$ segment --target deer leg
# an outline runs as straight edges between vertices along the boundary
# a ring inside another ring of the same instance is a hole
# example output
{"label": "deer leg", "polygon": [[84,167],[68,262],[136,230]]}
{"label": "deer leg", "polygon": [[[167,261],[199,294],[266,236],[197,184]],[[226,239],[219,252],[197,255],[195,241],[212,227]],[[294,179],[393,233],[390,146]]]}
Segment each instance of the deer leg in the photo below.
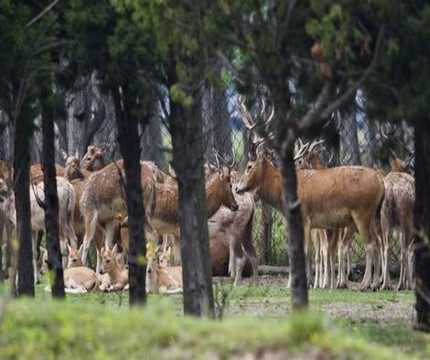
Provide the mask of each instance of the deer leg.
{"label": "deer leg", "polygon": [[114,237],[115,225],[114,221],[109,221],[105,223],[105,247],[111,249],[113,248],[113,241]]}
{"label": "deer leg", "polygon": [[33,231],[31,240],[32,242],[32,260],[33,264],[34,280],[35,284],[41,283],[40,282],[39,273],[37,265],[37,241],[38,231]]}
{"label": "deer leg", "polygon": [[94,212],[89,215],[85,217],[85,233],[83,241],[82,260],[83,264],[86,265],[87,261],[87,256],[90,244],[94,237],[98,220],[97,212]]}
{"label": "deer leg", "polygon": [[242,278],[243,269],[246,261],[246,257],[244,256],[242,257],[237,257],[236,260],[236,274],[234,282],[234,286],[237,286]]}
{"label": "deer leg", "polygon": [[321,256],[320,245],[321,247],[320,239],[316,231],[316,230],[312,231],[311,232],[311,236],[315,251],[315,277],[314,288],[319,288],[321,285]]}
{"label": "deer leg", "polygon": [[388,268],[388,255],[389,245],[390,233],[388,229],[388,224],[386,224],[386,222],[381,219],[381,228],[385,230],[382,231],[381,244],[381,256],[382,274],[383,280],[382,284],[381,289],[389,289],[390,287],[390,280]]}
{"label": "deer leg", "polygon": [[233,236],[228,236],[229,238],[228,242],[229,244],[229,260],[228,273],[231,278],[235,277],[236,276],[237,278],[237,272],[235,261],[235,248],[236,238]]}

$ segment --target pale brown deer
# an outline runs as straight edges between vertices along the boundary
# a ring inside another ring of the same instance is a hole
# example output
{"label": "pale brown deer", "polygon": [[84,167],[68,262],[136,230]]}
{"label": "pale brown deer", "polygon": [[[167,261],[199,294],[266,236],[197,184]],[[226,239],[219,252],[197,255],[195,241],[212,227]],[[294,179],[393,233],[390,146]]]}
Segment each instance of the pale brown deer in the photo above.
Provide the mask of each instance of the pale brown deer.
{"label": "pale brown deer", "polygon": [[394,229],[398,230],[399,234],[400,256],[400,265],[401,265],[399,282],[397,288],[398,290],[405,289],[411,289],[413,284],[412,279],[412,270],[411,266],[413,251],[413,212],[415,200],[415,182],[413,177],[409,174],[398,172],[391,172],[382,179],[385,187],[385,196],[381,208],[381,218],[382,250],[382,271],[383,279],[382,288],[386,289],[390,288],[390,279],[388,267],[388,261],[389,241]]}
{"label": "pale brown deer", "polygon": [[[228,272],[234,279],[234,285],[238,285],[242,277],[243,269],[248,258],[251,263],[254,283],[256,283],[258,272],[258,261],[256,251],[252,242],[252,236],[254,209],[254,202],[253,195],[248,192],[243,194],[235,194],[235,198],[239,207],[237,211],[233,211],[226,207],[222,207],[208,220],[209,238],[212,249],[221,249],[212,242],[225,242],[228,246],[229,251]],[[215,259],[219,260],[216,254],[211,253],[212,262]]]}
{"label": "pale brown deer", "polygon": [[85,169],[92,172],[99,170],[105,167],[106,165],[105,161],[104,160],[104,154],[101,148],[98,147],[93,145],[89,145],[87,148],[87,152],[86,153],[83,157],[81,161],[80,166],[81,169]]}
{"label": "pale brown deer", "polygon": [[147,255],[146,282],[147,292],[154,293],[171,294],[184,292],[183,291],[182,266],[166,266],[160,265],[160,257],[163,252],[158,250],[154,253],[148,250]]}
{"label": "pale brown deer", "polygon": [[[98,224],[104,224],[105,232],[105,247],[112,247],[115,228],[115,220],[118,213],[127,213],[124,184],[125,178],[123,160],[118,160],[91,175],[84,185],[83,193],[80,202],[80,210],[84,217],[85,225],[85,233],[83,241],[83,246],[82,261],[86,263],[89,245],[93,239]],[[153,211],[153,206],[155,198],[154,191],[154,187],[156,179],[156,175],[151,167],[147,166],[146,162],[141,162],[141,180],[146,219],[150,218]]]}
{"label": "pale brown deer", "polygon": [[[30,183],[33,184],[38,184],[43,181],[43,166],[41,163],[37,163],[30,166]],[[56,175],[59,176],[63,176],[64,174],[64,167],[58,164],[55,164]]]}
{"label": "pale brown deer", "polygon": [[[337,228],[355,224],[363,240],[366,250],[366,270],[361,284],[361,288],[377,288],[379,284],[379,252],[376,234],[375,215],[384,194],[384,188],[380,176],[376,170],[359,166],[342,166],[319,170],[297,170],[297,191],[300,202],[304,228],[305,244],[309,244],[310,232],[311,228]],[[255,190],[262,200],[268,203],[283,213],[283,188],[281,172],[267,159],[261,151],[262,139],[260,142],[251,144],[251,148],[249,160],[240,182],[235,189],[237,193]],[[249,125],[250,116],[244,122]]]}
{"label": "pale brown deer", "polygon": [[117,252],[117,244],[115,244],[113,248],[109,250],[109,247],[103,247],[100,252],[101,257],[102,261],[102,266],[106,273],[108,278],[108,282],[104,282],[100,287],[100,290],[105,291],[109,291],[124,290],[128,285],[128,270],[124,268],[122,264],[118,261]]}
{"label": "pale brown deer", "polygon": [[[73,227],[73,214],[75,202],[75,193],[71,184],[65,179],[61,177],[56,177],[57,186],[57,190],[59,205],[59,219],[60,241],[63,257],[63,267],[66,265],[65,251],[67,251],[67,243],[71,244],[75,249],[77,246],[77,242]],[[29,190],[30,194],[31,223],[32,233],[33,260],[34,276],[35,281],[39,281],[39,273],[37,270],[37,232],[45,229],[45,212],[39,202],[44,202],[45,197],[44,190],[44,184],[42,182],[36,185],[32,185]],[[0,205],[3,212],[16,227],[16,219],[15,200],[13,192],[9,191],[1,191],[0,198]],[[0,189],[7,187],[0,178]]]}

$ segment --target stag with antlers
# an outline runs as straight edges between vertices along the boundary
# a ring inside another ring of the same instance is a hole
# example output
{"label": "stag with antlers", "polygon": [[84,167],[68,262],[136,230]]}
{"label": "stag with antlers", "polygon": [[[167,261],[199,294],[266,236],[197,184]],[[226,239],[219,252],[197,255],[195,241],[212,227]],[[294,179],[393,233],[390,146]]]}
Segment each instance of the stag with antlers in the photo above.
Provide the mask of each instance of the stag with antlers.
{"label": "stag with antlers", "polygon": [[[342,166],[318,170],[297,170],[297,191],[302,214],[306,248],[309,241],[311,228],[337,228],[355,224],[362,238],[366,248],[366,269],[361,288],[377,288],[379,284],[379,252],[376,234],[375,216],[378,206],[382,200],[384,192],[381,176],[376,170],[359,166]],[[251,144],[249,160],[240,182],[236,188],[237,194],[252,190],[256,190],[261,199],[267,202],[284,214],[282,174],[264,155],[261,150],[265,140],[260,138]],[[253,120],[242,101],[241,109],[245,124],[250,129],[256,126],[250,122]]]}

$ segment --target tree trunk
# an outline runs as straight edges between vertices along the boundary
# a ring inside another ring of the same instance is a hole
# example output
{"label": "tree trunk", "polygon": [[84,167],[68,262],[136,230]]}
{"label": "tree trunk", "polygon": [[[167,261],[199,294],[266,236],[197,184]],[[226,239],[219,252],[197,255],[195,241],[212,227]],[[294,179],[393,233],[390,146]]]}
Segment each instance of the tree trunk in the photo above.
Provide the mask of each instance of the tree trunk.
{"label": "tree trunk", "polygon": [[133,102],[135,98],[127,86],[122,86],[122,95],[119,88],[114,89],[113,94],[118,132],[118,137],[121,153],[124,159],[125,177],[126,186],[125,189],[127,202],[129,234],[129,305],[140,305],[146,303],[146,264],[144,260],[146,255],[146,242],[144,231],[145,214],[144,209],[141,179],[140,154],[140,150],[138,128],[138,120],[133,115]]}
{"label": "tree trunk", "polygon": [[281,86],[277,86],[277,91],[273,91],[275,108],[275,134],[276,148],[281,160],[281,170],[283,181],[284,207],[284,212],[288,224],[289,238],[289,248],[290,270],[292,297],[292,304],[293,310],[299,310],[308,307],[308,287],[306,269],[306,257],[304,249],[304,234],[303,223],[300,204],[297,193],[297,179],[294,160],[294,146],[298,135],[295,131],[294,122],[287,118],[289,98],[284,96],[289,92]]}
{"label": "tree trunk", "polygon": [[19,245],[18,256],[18,296],[26,295],[34,297],[35,292],[32,262],[32,249],[30,199],[29,195],[30,179],[29,175],[30,161],[30,141],[32,130],[32,116],[27,104],[23,104],[20,114],[15,114],[14,145],[14,159],[13,164],[14,172],[14,188],[16,211],[16,232]]}
{"label": "tree trunk", "polygon": [[[213,297],[207,222],[208,220],[206,203],[204,173],[203,169],[204,155],[202,135],[201,99],[198,89],[192,94],[187,94],[193,96],[193,105],[187,109],[171,100],[171,109],[170,126],[173,148],[173,166],[178,179],[179,197],[179,212],[181,239],[181,252],[183,272],[184,298],[184,310],[185,314],[214,317],[214,301]],[[175,77],[171,83],[176,83],[176,73]]]}
{"label": "tree trunk", "polygon": [[306,256],[304,250],[304,234],[300,203],[297,194],[297,180],[294,159],[294,148],[295,136],[292,135],[292,130],[288,130],[288,137],[282,147],[281,158],[281,169],[283,180],[286,219],[288,223],[290,243],[289,245],[290,253],[290,268],[292,299],[292,305],[293,309],[301,309],[308,307],[308,289],[306,269]]}
{"label": "tree trunk", "polygon": [[141,152],[141,158],[147,160],[153,161],[157,166],[161,167],[163,164],[163,150],[161,149],[163,145],[162,130],[161,126],[162,124],[160,114],[158,108],[158,101],[154,100],[153,109],[154,112],[149,122],[145,127],[141,126],[142,129],[139,131],[144,135],[141,138],[141,143],[142,147]]}
{"label": "tree trunk", "polygon": [[41,97],[42,109],[42,135],[43,139],[42,154],[42,162],[44,170],[43,174],[44,178],[45,208],[45,218],[46,238],[48,254],[48,268],[51,274],[50,279],[53,298],[65,298],[64,285],[64,281],[62,263],[62,257],[59,238],[59,223],[58,219],[59,205],[57,190],[55,163],[54,128],[53,112],[47,102],[52,95],[52,91],[47,91],[50,87],[42,89]]}
{"label": "tree trunk", "polygon": [[417,232],[415,236],[416,245],[415,256],[416,291],[416,307],[417,315],[415,328],[422,331],[430,332],[430,190],[428,183],[430,176],[430,119],[425,119],[415,124],[415,171],[416,199],[414,213],[414,224]]}

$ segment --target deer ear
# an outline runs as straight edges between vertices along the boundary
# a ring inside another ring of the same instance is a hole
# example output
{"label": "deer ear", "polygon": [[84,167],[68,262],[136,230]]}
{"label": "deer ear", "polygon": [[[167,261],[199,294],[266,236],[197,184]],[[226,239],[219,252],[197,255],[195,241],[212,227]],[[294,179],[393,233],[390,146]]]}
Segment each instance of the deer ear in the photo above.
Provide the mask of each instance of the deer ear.
{"label": "deer ear", "polygon": [[82,257],[83,249],[83,244],[79,247],[78,251],[78,255],[81,257]]}
{"label": "deer ear", "polygon": [[67,248],[69,252],[70,253],[72,249],[72,247],[68,244],[67,243]]}
{"label": "deer ear", "polygon": [[118,246],[117,242],[112,249],[112,253],[115,254],[117,253],[118,248],[117,244]]}
{"label": "deer ear", "polygon": [[100,249],[100,253],[102,256],[105,251],[105,247],[104,246]]}

